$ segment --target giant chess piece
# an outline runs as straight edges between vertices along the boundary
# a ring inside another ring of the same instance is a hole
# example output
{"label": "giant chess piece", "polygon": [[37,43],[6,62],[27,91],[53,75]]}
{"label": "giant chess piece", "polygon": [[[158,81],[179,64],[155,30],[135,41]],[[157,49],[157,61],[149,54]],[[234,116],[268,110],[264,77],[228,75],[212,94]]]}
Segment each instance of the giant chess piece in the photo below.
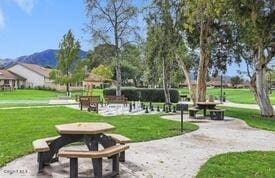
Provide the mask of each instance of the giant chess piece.
{"label": "giant chess piece", "polygon": [[160,112],[160,109],[158,104],[157,108],[157,112]]}
{"label": "giant chess piece", "polygon": [[148,106],[146,106],[145,111],[145,113],[149,113],[148,108]]}
{"label": "giant chess piece", "polygon": [[168,113],[169,112],[169,108],[167,107],[165,107],[165,112]]}
{"label": "giant chess piece", "polygon": [[173,113],[176,113],[176,106],[173,106]]}
{"label": "giant chess piece", "polygon": [[133,105],[133,109],[135,110],[136,105],[134,100]]}
{"label": "giant chess piece", "polygon": [[166,112],[166,107],[164,103],[163,106],[163,112]]}
{"label": "giant chess piece", "polygon": [[132,103],[130,103],[129,106],[129,112],[132,112]]}

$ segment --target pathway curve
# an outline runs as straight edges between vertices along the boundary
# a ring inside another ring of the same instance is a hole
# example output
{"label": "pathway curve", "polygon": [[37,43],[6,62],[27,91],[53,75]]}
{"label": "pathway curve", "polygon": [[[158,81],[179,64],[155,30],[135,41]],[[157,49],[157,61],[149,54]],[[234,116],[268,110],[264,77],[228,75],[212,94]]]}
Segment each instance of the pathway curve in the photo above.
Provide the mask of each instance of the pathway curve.
{"label": "pathway curve", "polygon": [[[223,121],[210,121],[208,120],[196,123],[201,127],[197,131],[174,137],[154,141],[134,143],[130,144],[130,148],[126,154],[126,162],[121,165],[121,178],[135,177],[158,178],[164,177],[173,178],[194,177],[199,170],[200,166],[204,164],[209,158],[215,155],[227,152],[255,150],[275,150],[275,132],[266,131],[249,127],[242,120],[225,117],[227,118]],[[26,170],[21,175],[36,177],[63,177],[68,175],[68,159],[60,159],[59,163],[55,163],[50,167],[46,168],[43,175],[37,175],[36,154],[30,154],[14,161],[5,166],[0,169],[0,177],[8,177],[9,172],[15,171],[14,175],[19,176],[20,174],[17,170]],[[91,174],[91,170],[82,172],[91,166],[89,159],[81,159],[79,171],[81,175]],[[165,119],[170,119],[179,121],[180,116],[176,115],[172,116],[165,116]],[[110,168],[108,163],[106,169]],[[83,148],[82,146],[73,146]]]}

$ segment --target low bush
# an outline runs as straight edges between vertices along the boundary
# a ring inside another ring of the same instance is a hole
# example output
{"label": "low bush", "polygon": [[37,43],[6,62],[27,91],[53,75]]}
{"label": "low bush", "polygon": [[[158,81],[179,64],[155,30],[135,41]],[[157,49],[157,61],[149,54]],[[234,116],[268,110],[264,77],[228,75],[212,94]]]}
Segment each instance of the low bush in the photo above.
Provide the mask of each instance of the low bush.
{"label": "low bush", "polygon": [[[121,94],[128,98],[128,100],[133,101],[137,101],[152,102],[165,102],[165,98],[164,91],[162,88],[156,88],[158,89],[152,88],[122,88],[121,92],[123,93]],[[170,89],[169,92],[170,92],[171,102],[177,103],[179,100],[179,93],[177,89]],[[116,95],[116,89],[114,88],[103,89],[103,95],[106,96]]]}

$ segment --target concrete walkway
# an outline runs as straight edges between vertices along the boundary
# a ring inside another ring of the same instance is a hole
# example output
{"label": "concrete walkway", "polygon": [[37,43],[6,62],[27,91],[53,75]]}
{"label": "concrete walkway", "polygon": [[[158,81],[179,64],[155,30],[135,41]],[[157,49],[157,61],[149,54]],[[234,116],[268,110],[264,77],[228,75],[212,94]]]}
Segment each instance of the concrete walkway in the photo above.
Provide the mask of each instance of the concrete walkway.
{"label": "concrete walkway", "polygon": [[[196,131],[178,136],[169,138],[146,142],[134,143],[130,144],[130,148],[126,153],[126,162],[121,164],[121,173],[120,177],[125,178],[133,177],[158,178],[164,177],[173,178],[194,177],[197,173],[202,165],[212,156],[223,153],[237,151],[260,150],[275,150],[275,132],[272,132],[251,128],[242,121],[237,119],[227,117],[224,121],[215,121],[205,120],[201,121],[195,120],[200,128]],[[68,176],[69,166],[67,159],[62,159],[58,162],[46,167],[43,174],[37,174],[37,169],[36,154],[30,154],[11,162],[0,169],[0,177],[10,178],[11,176],[16,177],[24,176],[29,177],[50,178],[54,177],[59,178]],[[88,159],[80,159],[79,173],[83,176],[92,175],[91,161]],[[180,115],[175,115],[171,116],[165,116],[165,119],[175,120],[179,121]],[[110,162],[106,163],[106,159],[104,169],[110,170]],[[87,149],[83,146],[72,146],[75,148]],[[189,120],[186,115],[185,121],[195,121]]]}
{"label": "concrete walkway", "polygon": [[[259,109],[259,106],[256,104],[246,104],[234,103],[227,101],[227,102],[222,103],[224,104],[220,104],[220,106],[234,107],[238,108],[253,109]],[[272,107],[275,108],[275,106]]]}

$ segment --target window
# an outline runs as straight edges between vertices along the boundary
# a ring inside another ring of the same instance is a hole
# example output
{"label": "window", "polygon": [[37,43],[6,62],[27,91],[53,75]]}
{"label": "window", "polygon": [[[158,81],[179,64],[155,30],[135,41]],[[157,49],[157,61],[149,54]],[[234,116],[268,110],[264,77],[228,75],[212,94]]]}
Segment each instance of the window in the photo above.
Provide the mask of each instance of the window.
{"label": "window", "polygon": [[4,80],[4,85],[9,85],[9,80]]}

